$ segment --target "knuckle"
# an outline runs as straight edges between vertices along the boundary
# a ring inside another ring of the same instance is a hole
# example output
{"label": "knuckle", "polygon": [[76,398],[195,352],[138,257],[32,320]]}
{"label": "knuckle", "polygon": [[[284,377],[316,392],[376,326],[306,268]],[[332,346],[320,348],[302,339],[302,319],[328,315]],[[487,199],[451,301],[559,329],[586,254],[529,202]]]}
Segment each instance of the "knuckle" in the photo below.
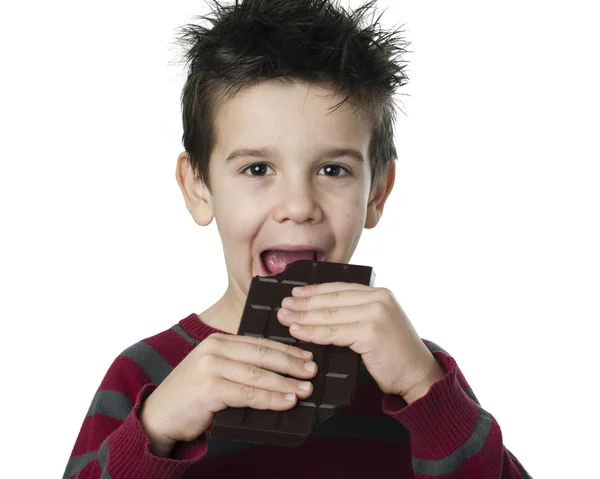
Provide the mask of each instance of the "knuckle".
{"label": "knuckle", "polygon": [[284,346],[284,353],[291,356],[291,355],[295,355],[300,354],[300,348],[299,348],[288,343],[285,343]]}
{"label": "knuckle", "polygon": [[339,296],[339,291],[333,291],[329,293],[329,299],[332,300],[336,300]]}
{"label": "knuckle", "polygon": [[333,337],[337,331],[337,329],[335,326],[329,325],[325,327],[325,335],[329,338]]}
{"label": "knuckle", "polygon": [[264,344],[263,344],[258,343],[254,345],[254,350],[255,354],[259,359],[263,359],[267,353],[269,348]]}
{"label": "knuckle", "polygon": [[389,302],[393,300],[394,298],[392,291],[387,288],[383,287],[378,289],[377,294],[378,297],[380,301],[385,302]]}
{"label": "knuckle", "polygon": [[242,389],[242,394],[245,399],[249,401],[253,401],[256,397],[257,396],[257,392],[256,388],[249,386],[244,386]]}
{"label": "knuckle", "polygon": [[249,366],[249,374],[253,381],[259,381],[263,375],[263,369],[254,365],[250,365],[252,366]]}
{"label": "knuckle", "polygon": [[265,391],[265,396],[266,404],[269,405],[275,405],[277,402],[277,398],[274,392],[272,391]]}
{"label": "knuckle", "polygon": [[283,391],[292,391],[296,390],[294,385],[295,381],[290,378],[285,377],[283,376],[279,376],[280,380],[280,386]]}
{"label": "knuckle", "polygon": [[328,319],[332,319],[337,313],[338,309],[334,307],[329,307],[331,308],[326,308],[325,313],[325,318]]}
{"label": "knuckle", "polygon": [[293,369],[297,362],[296,358],[290,355],[287,355],[288,370],[289,370]]}
{"label": "knuckle", "polygon": [[375,318],[377,318],[385,314],[386,310],[386,306],[383,302],[379,301],[374,301],[371,305],[372,312]]}
{"label": "knuckle", "polygon": [[199,344],[198,348],[201,352],[205,354],[209,354],[216,351],[220,342],[219,336],[218,338],[216,333],[209,336],[205,339]]}
{"label": "knuckle", "polygon": [[210,372],[214,371],[216,363],[216,357],[211,354],[204,354],[198,362],[198,367],[201,373],[206,374],[210,373]]}

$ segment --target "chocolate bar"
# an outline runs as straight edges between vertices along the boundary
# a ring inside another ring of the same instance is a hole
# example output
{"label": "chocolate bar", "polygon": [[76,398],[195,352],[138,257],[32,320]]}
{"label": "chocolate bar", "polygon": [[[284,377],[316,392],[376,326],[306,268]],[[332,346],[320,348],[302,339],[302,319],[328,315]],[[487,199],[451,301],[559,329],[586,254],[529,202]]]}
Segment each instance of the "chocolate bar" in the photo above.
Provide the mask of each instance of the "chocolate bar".
{"label": "chocolate bar", "polygon": [[298,446],[306,440],[313,428],[351,401],[356,387],[360,356],[349,348],[330,345],[319,345],[296,340],[289,332],[289,328],[278,321],[277,313],[284,298],[292,295],[291,291],[294,287],[335,281],[373,285],[375,275],[372,267],[306,260],[298,260],[287,266],[286,270],[273,276],[264,277],[256,276],[252,280],[239,329],[237,334],[266,338],[296,345],[302,349],[312,351],[319,371],[311,381],[313,385],[313,395],[303,400],[299,400],[294,408],[285,411],[263,410],[248,408],[227,408],[217,413],[210,432],[211,436],[226,439],[264,444],[288,446]]}

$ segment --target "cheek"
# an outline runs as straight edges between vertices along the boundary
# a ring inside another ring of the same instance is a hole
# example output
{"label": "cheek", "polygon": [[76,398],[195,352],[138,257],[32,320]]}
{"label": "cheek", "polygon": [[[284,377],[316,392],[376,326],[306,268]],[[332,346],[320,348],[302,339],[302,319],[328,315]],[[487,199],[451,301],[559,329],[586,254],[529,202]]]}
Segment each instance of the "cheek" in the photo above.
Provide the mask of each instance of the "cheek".
{"label": "cheek", "polygon": [[233,194],[220,198],[214,206],[215,217],[219,232],[225,243],[230,244],[239,244],[245,242],[253,237],[259,227],[260,221],[260,207],[246,198],[242,200]]}
{"label": "cheek", "polygon": [[337,232],[345,237],[353,237],[356,233],[361,231],[364,225],[365,217],[365,207],[359,199],[338,203],[337,208],[338,214],[334,215]]}

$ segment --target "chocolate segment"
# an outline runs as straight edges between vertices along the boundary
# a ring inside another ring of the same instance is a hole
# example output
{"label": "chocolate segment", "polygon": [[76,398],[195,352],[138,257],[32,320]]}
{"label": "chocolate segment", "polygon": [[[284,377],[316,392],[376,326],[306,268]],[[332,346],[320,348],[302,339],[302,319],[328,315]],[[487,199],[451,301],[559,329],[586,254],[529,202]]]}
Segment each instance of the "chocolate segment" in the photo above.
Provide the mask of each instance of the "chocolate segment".
{"label": "chocolate segment", "polygon": [[373,286],[375,276],[372,267],[308,260],[299,260],[292,263],[281,273],[268,277],[255,276],[252,280],[239,329],[238,334],[265,338],[291,344],[312,352],[319,372],[311,381],[313,385],[313,394],[306,399],[300,400],[293,409],[285,411],[259,410],[248,408],[228,408],[216,414],[210,434],[218,438],[272,445],[297,446],[305,441],[314,427],[351,402],[356,386],[360,360],[360,356],[347,347],[327,346],[298,341],[290,335],[289,329],[278,321],[276,313],[285,297],[292,296],[291,291],[295,286],[333,282],[358,283]]}

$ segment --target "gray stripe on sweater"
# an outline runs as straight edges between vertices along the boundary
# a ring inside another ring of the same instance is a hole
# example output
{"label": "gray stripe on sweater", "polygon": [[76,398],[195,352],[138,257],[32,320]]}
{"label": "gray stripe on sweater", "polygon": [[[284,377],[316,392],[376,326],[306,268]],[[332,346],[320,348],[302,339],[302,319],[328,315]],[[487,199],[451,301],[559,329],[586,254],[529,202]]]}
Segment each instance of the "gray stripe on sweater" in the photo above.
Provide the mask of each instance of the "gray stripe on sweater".
{"label": "gray stripe on sweater", "polygon": [[102,471],[102,475],[101,475],[100,479],[112,479],[112,477],[109,473],[107,469],[108,459],[108,438],[106,438],[100,447],[98,453],[98,463]]}
{"label": "gray stripe on sweater", "polygon": [[92,451],[82,455],[72,456],[69,460],[62,478],[66,479],[74,475],[78,475],[85,466],[87,464],[95,459],[97,455],[97,451]]}
{"label": "gray stripe on sweater", "polygon": [[466,389],[468,390],[464,390],[464,391],[470,399],[474,401],[478,406],[481,406],[475,395],[471,389]]}
{"label": "gray stripe on sweater", "polygon": [[443,459],[437,460],[426,460],[413,457],[413,469],[416,474],[438,476],[442,476],[450,474],[454,472],[462,466],[465,461],[479,453],[483,447],[487,439],[492,423],[492,416],[486,411],[479,407],[479,416],[474,430],[470,438],[460,447],[455,451]]}
{"label": "gray stripe on sweater", "polygon": [[430,341],[426,346],[431,353],[438,352],[442,352],[447,355],[450,356],[448,352],[435,343]]}
{"label": "gray stripe on sweater", "polygon": [[169,363],[153,348],[145,342],[141,341],[121,352],[121,356],[129,358],[138,364],[144,371],[154,384],[159,385],[170,373],[173,369]]}
{"label": "gray stripe on sweater", "polygon": [[133,405],[127,396],[120,392],[104,390],[98,390],[95,395],[86,415],[86,417],[92,416],[94,414],[100,414],[124,421],[133,408]]}
{"label": "gray stripe on sweater", "polygon": [[[123,351],[120,356],[129,358],[140,366],[154,384],[160,384],[173,369],[157,351],[145,342],[141,341]],[[124,395],[115,391],[99,390],[95,395],[86,415],[88,417],[96,413],[103,414],[117,419],[124,420],[133,408],[133,403]],[[86,464],[98,457],[98,462],[108,457],[107,444],[105,440],[98,452],[94,451],[82,455],[71,457],[66,468],[63,479],[79,474]],[[110,479],[109,475],[102,475],[103,479]],[[100,457],[102,450],[104,455]]]}
{"label": "gray stripe on sweater", "polygon": [[[154,384],[160,384],[173,369],[162,356],[147,343],[140,341],[123,351],[120,356],[129,358],[140,366]],[[88,417],[96,413],[106,415],[117,419],[124,420],[133,408],[131,401],[124,395],[115,391],[99,390],[94,397],[86,415]],[[86,464],[98,457],[98,461],[107,460],[108,453],[106,440],[98,452],[94,451],[70,458],[62,479],[79,474]],[[101,478],[105,479],[111,479],[106,471]],[[101,452],[104,456],[100,456]]]}
{"label": "gray stripe on sweater", "polygon": [[184,339],[191,345],[195,347],[199,344],[200,340],[195,339],[190,336],[179,324],[175,324],[171,329],[178,334]]}
{"label": "gray stripe on sweater", "polygon": [[[449,356],[451,355],[445,350],[435,343],[431,342],[429,342],[426,346],[431,353],[437,352],[441,352]],[[482,406],[471,389],[466,389],[465,392],[471,400],[472,400],[480,407]]]}

